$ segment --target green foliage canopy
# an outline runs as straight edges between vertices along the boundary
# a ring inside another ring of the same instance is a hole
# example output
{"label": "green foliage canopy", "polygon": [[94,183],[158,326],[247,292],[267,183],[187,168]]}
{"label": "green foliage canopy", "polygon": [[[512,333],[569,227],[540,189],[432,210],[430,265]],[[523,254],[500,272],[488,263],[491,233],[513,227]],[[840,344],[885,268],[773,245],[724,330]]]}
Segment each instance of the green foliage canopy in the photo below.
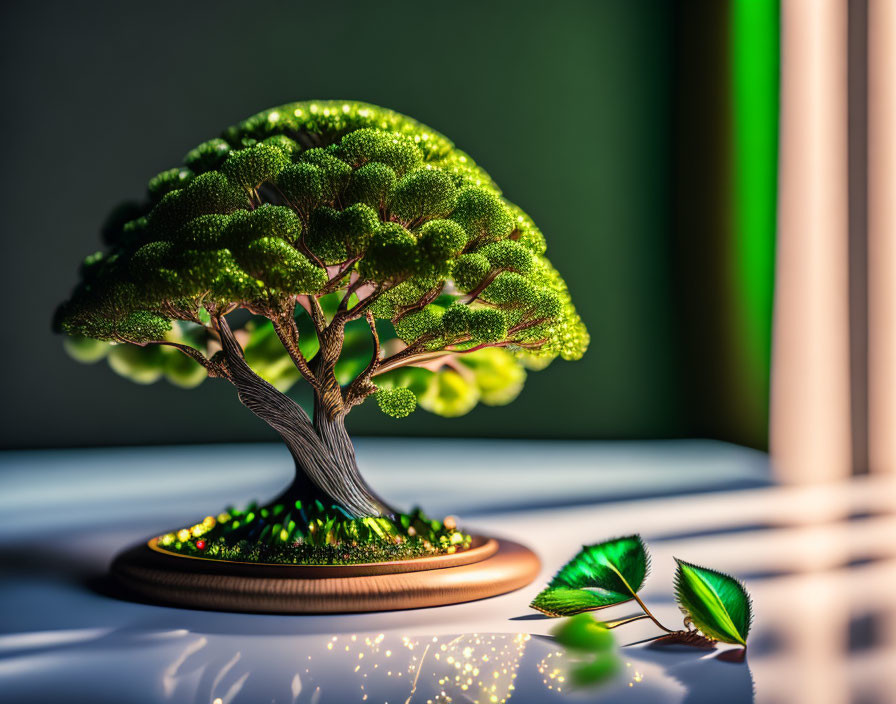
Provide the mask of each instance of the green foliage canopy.
{"label": "green foliage canopy", "polygon": [[[371,376],[426,361],[436,354],[462,354],[491,347],[530,357],[578,359],[590,340],[561,277],[545,256],[545,239],[529,217],[506,199],[488,175],[444,136],[401,114],[360,102],[315,101],[289,104],[256,114],[188,152],[182,164],[150,178],[146,203],[117,208],[102,231],[109,250],[89,256],[81,267],[80,283],[56,313],[56,328],[75,337],[140,345],[181,342],[183,322],[209,329],[209,311],[225,314],[239,307],[277,321],[284,311],[303,313],[296,303],[340,292],[344,300],[341,324],[366,315],[390,324],[403,348],[367,370]],[[379,393],[382,410],[401,417],[413,410],[412,399],[393,384]],[[375,387],[360,385],[356,391],[368,396]]]}

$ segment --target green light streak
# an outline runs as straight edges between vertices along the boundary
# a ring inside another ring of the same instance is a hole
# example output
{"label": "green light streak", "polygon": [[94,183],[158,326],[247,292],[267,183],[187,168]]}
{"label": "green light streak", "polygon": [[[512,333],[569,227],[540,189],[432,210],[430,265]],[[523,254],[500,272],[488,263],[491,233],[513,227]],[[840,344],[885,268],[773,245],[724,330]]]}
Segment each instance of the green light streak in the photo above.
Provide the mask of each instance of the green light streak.
{"label": "green light streak", "polygon": [[762,414],[767,415],[774,283],[775,236],[776,228],[779,84],[779,0],[732,0],[731,11],[732,91],[733,107],[734,201],[733,224],[734,238],[731,267],[734,298],[740,308],[736,311],[738,347],[743,355],[739,367],[744,373],[743,384],[747,390],[761,389],[761,394],[753,400]]}

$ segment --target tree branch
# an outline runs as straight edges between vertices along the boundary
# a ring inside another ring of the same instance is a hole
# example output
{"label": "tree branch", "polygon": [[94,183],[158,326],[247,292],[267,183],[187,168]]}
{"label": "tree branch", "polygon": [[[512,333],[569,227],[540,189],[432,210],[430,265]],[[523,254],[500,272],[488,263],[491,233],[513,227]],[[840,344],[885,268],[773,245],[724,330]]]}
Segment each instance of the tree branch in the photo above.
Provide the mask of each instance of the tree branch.
{"label": "tree branch", "polygon": [[326,321],[324,313],[317,298],[314,294],[308,294],[304,296],[307,302],[307,309],[312,319],[319,338],[320,338],[320,334],[326,327]]}
{"label": "tree branch", "polygon": [[360,276],[346,288],[346,291],[341,300],[337,309],[337,315],[348,310],[348,303],[352,295],[363,285],[363,281]]}
{"label": "tree branch", "polygon": [[472,303],[495,279],[498,275],[504,271],[503,269],[496,269],[485,276],[481,282],[472,290],[468,293],[468,297],[464,304]]}
{"label": "tree branch", "polygon": [[348,259],[333,277],[332,276],[322,290],[324,293],[332,293],[338,290],[338,284],[351,270],[354,266],[361,258],[361,255]]}
{"label": "tree branch", "polygon": [[539,349],[543,346],[548,342],[549,342],[549,338],[542,338],[536,341],[530,342],[519,342],[513,343],[517,346],[526,349]]}
{"label": "tree branch", "polygon": [[380,346],[380,342],[373,315],[368,310],[365,314],[370,330],[373,342],[373,350],[370,362],[364,371],[356,377],[349,387],[346,392],[346,405],[351,407],[360,403],[364,398],[375,390],[375,387],[369,382],[379,364]]}
{"label": "tree branch", "polygon": [[508,334],[517,332],[531,328],[546,322],[550,319],[546,317],[541,317],[533,320],[520,323],[513,327],[508,330]]}
{"label": "tree branch", "polygon": [[398,352],[380,361],[372,375],[376,376],[402,366],[409,364],[406,360],[411,359],[415,361],[427,361],[452,352],[444,350],[440,350],[425,352],[420,352],[426,342],[418,339],[418,341]]}
{"label": "tree branch", "polygon": [[270,319],[277,335],[298,370],[305,379],[315,390],[319,390],[320,384],[310,367],[299,346],[299,330],[292,313],[287,311],[279,315],[272,315]]}
{"label": "tree branch", "polygon": [[[349,309],[345,310],[341,313],[337,313],[337,316],[343,324],[358,319],[387,289],[377,287],[369,295]],[[348,300],[348,296],[344,300]]]}
{"label": "tree branch", "polygon": [[139,343],[123,338],[119,338],[120,342],[137,345],[143,347],[150,345],[161,345],[173,347],[203,366],[208,372],[209,377],[214,378],[222,378],[231,380],[226,366],[218,363],[206,357],[197,349],[189,345],[166,340],[162,340]]}
{"label": "tree branch", "polygon": [[316,399],[315,414],[317,415],[319,409],[324,412],[332,419],[344,412],[344,399],[341,387],[335,373],[335,367],[340,357],[344,341],[344,323],[340,323],[336,317],[319,336],[320,340],[320,346],[315,365],[315,375],[319,381],[320,387],[315,395]]}
{"label": "tree branch", "polygon": [[464,349],[451,349],[447,348],[425,352],[407,352],[413,348],[411,346],[383,360],[377,367],[371,376],[375,376],[399,368],[433,360],[443,356],[467,354],[491,347],[501,348],[511,346],[516,346],[531,349],[537,349],[549,340],[545,338],[531,343],[525,343],[513,340],[504,340],[497,342],[485,343]]}
{"label": "tree branch", "polygon": [[435,300],[444,288],[444,283],[440,283],[428,291],[415,303],[401,307],[398,313],[392,319],[392,323],[397,322],[409,314],[420,311]]}

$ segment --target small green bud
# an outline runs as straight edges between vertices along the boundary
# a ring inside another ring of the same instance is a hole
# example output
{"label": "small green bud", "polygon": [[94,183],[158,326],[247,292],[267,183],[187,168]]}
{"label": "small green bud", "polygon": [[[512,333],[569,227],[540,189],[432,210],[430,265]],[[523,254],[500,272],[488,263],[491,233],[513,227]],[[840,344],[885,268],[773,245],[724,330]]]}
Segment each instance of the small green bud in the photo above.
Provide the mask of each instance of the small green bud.
{"label": "small green bud", "polygon": [[348,258],[348,253],[341,224],[341,216],[340,212],[328,206],[321,206],[311,213],[309,225],[305,238],[306,244],[315,255],[327,264],[335,264],[344,261]]}
{"label": "small green bud", "polygon": [[537,292],[534,306],[531,315],[535,318],[553,319],[558,317],[562,314],[563,308],[562,298],[557,292],[549,290],[542,290]]}
{"label": "small green bud", "polygon": [[589,613],[581,613],[561,621],[551,632],[558,643],[565,647],[575,651],[595,653],[612,650],[614,646],[614,640],[612,632],[599,622]]}
{"label": "small green bud", "polygon": [[208,172],[195,177],[187,187],[166,194],[150,213],[148,220],[148,229],[159,239],[170,236],[188,221],[201,215],[218,213],[229,214],[247,205],[246,193],[241,191],[222,174],[218,172]]}
{"label": "small green bud", "polygon": [[379,226],[380,222],[375,211],[366,205],[358,203],[342,210],[339,216],[339,226],[349,254],[354,256],[360,254],[366,250]]}
{"label": "small green bud", "polygon": [[302,294],[315,292],[326,283],[327,276],[323,269],[314,264],[283,239],[276,237],[262,237],[251,242],[244,248],[236,251],[237,260],[249,275],[264,282],[270,287],[292,294]]}
{"label": "small green bud", "polygon": [[276,134],[261,141],[262,144],[273,146],[280,149],[288,155],[295,156],[301,152],[301,147],[292,139],[282,134]]}
{"label": "small green bud", "polygon": [[377,400],[378,405],[382,412],[395,418],[400,418],[408,416],[415,410],[417,402],[416,397],[412,391],[407,388],[399,387],[399,388],[379,390],[375,395]]}
{"label": "small green bud", "polygon": [[153,241],[142,246],[130,257],[130,273],[134,280],[138,282],[151,276],[160,268],[168,266],[175,249],[173,243],[166,241]]}
{"label": "small green bud", "polygon": [[322,148],[313,148],[301,153],[298,161],[312,164],[320,170],[324,192],[324,200],[331,203],[336,200],[345,189],[352,172],[351,167]]}
{"label": "small green bud", "polygon": [[217,249],[222,247],[225,237],[225,233],[230,221],[230,216],[217,214],[198,216],[179,230],[175,238],[178,246],[195,249]]}

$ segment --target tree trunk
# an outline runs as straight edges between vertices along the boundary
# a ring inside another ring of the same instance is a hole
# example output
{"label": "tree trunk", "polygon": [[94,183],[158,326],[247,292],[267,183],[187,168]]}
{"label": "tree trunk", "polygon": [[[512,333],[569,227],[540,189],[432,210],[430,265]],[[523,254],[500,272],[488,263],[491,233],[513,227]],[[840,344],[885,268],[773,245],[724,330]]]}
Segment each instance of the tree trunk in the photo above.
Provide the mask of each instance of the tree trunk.
{"label": "tree trunk", "polygon": [[368,486],[359,474],[351,442],[345,430],[342,416],[332,421],[322,408],[315,412],[317,428],[298,404],[255,374],[245,361],[240,347],[223,316],[218,323],[222,345],[231,380],[237,388],[240,400],[247,408],[277,431],[289,449],[295,462],[296,474],[294,482],[277,500],[284,502],[320,500],[325,506],[335,505],[353,517],[385,515],[394,512]]}
{"label": "tree trunk", "polygon": [[345,428],[344,422],[345,414],[339,414],[334,418],[330,418],[315,396],[314,419],[314,426],[316,433],[330,451],[341,471],[341,478],[343,482],[362,489],[365,495],[375,502],[378,507],[378,515],[387,515],[396,513],[395,509],[390,506],[380,497],[376,493],[363,478],[357,465],[353,444]]}

